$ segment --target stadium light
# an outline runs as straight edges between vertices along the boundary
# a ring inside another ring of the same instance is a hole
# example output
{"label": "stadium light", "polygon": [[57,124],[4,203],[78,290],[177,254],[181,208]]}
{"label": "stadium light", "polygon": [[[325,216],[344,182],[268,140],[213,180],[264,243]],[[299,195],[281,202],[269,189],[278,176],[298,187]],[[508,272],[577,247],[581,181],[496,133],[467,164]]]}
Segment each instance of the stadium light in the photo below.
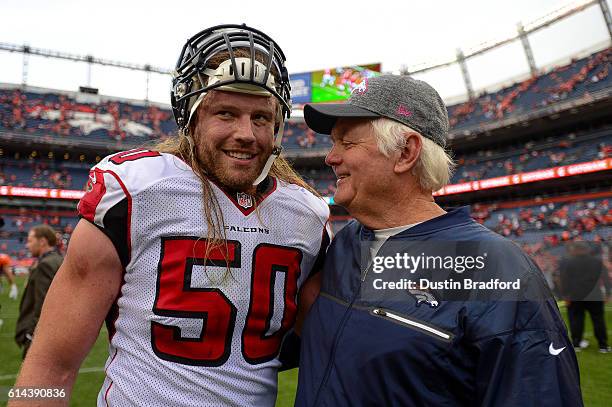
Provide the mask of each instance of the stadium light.
{"label": "stadium light", "polygon": [[170,69],[156,67],[149,65],[142,65],[111,60],[94,57],[90,55],[81,55],[57,51],[33,47],[25,45],[19,45],[1,42],[0,43],[0,50],[11,52],[19,52],[25,54],[29,54],[73,61],[121,68],[133,70],[158,73],[159,74],[169,75],[171,71]]}
{"label": "stadium light", "polygon": [[[528,35],[532,33],[548,26],[598,3],[598,0],[578,0],[532,21],[528,23],[523,24],[524,34]],[[464,58],[468,59],[487,52],[493,49],[503,46],[520,38],[518,31],[513,33],[504,35],[498,38],[481,43],[472,47],[467,47],[464,52]],[[457,63],[455,58],[446,60],[431,62],[424,62],[409,66],[407,70],[412,74],[421,73]]]}

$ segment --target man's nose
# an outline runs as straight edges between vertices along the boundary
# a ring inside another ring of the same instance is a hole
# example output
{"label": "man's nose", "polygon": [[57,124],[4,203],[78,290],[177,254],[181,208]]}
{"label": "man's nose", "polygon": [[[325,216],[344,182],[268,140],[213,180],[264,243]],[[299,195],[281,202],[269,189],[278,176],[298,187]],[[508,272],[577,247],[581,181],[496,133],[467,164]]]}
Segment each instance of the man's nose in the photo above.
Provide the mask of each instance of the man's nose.
{"label": "man's nose", "polygon": [[336,147],[335,143],[327,154],[325,158],[325,161],[326,165],[331,166],[335,166],[339,165],[341,161],[341,157]]}

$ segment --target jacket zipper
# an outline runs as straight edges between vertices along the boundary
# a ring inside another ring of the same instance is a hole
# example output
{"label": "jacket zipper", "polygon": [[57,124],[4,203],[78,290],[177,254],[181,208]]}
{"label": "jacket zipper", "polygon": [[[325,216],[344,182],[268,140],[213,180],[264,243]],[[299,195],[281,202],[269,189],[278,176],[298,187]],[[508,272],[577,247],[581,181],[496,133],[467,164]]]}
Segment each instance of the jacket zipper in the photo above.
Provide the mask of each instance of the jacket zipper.
{"label": "jacket zipper", "polygon": [[371,312],[375,315],[386,319],[390,319],[413,328],[417,328],[418,329],[429,333],[447,341],[450,341],[452,338],[452,334],[445,332],[441,330],[412,319],[410,319],[404,316],[393,313],[381,308],[374,308]]}

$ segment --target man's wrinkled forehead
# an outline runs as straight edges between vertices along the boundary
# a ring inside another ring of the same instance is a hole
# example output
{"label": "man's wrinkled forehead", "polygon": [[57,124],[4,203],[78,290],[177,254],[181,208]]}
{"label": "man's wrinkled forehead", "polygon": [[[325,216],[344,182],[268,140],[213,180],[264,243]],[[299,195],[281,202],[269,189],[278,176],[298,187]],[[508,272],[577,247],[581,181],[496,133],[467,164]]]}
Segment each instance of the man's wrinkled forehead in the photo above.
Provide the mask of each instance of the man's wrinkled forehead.
{"label": "man's wrinkled forehead", "polygon": [[356,136],[360,138],[369,135],[372,128],[371,119],[355,118],[338,118],[336,121],[330,135],[332,140],[336,141],[344,139],[346,137]]}

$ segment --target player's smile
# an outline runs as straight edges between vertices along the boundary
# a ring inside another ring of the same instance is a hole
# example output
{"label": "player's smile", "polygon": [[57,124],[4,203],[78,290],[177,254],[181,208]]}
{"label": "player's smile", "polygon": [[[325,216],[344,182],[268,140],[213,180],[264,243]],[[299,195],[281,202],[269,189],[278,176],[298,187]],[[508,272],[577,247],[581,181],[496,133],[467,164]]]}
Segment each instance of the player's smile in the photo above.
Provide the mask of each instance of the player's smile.
{"label": "player's smile", "polygon": [[251,153],[241,152],[234,150],[222,150],[231,163],[235,166],[242,168],[251,166],[257,163],[257,153]]}
{"label": "player's smile", "polygon": [[223,150],[225,154],[232,158],[238,159],[240,161],[244,162],[252,160],[256,155],[256,154],[233,151]]}
{"label": "player's smile", "polygon": [[253,188],[253,183],[262,170],[272,150],[274,131],[274,122],[276,103],[272,97],[256,96],[223,91],[212,91],[198,112],[198,124],[195,130],[195,136],[200,158],[205,165],[210,175],[228,188],[248,192]]}

